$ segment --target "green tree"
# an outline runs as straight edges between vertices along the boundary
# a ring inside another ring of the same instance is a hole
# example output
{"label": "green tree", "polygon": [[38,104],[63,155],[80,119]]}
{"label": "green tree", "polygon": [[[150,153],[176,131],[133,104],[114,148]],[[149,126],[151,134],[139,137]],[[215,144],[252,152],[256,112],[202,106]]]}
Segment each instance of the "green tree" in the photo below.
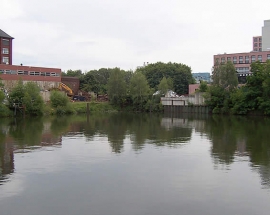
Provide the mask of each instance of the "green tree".
{"label": "green tree", "polygon": [[204,81],[200,81],[199,90],[201,92],[206,92],[208,88],[207,84],[208,83]]}
{"label": "green tree", "polygon": [[144,75],[140,72],[135,72],[130,81],[130,93],[133,100],[133,104],[137,107],[139,107],[141,111],[142,109],[144,104],[146,103],[149,96],[151,94],[149,85]]}
{"label": "green tree", "polygon": [[230,61],[229,61],[224,64],[217,64],[213,67],[212,74],[213,85],[218,86],[219,86],[226,89],[231,90],[236,88],[238,84],[238,80],[236,70],[232,62]]}
{"label": "green tree", "polygon": [[195,81],[192,75],[190,67],[184,64],[178,63],[170,63],[172,62],[166,63],[158,62],[153,64],[149,64],[146,66],[137,68],[136,72],[137,71],[140,71],[145,75],[150,87],[157,91],[161,80],[162,80],[164,76],[167,79],[171,78],[173,85],[171,85],[171,81],[169,81],[169,88],[173,88],[176,93],[180,95],[184,94],[188,94],[188,88],[189,84],[195,83]]}
{"label": "green tree", "polygon": [[107,87],[108,91],[109,98],[111,103],[113,104],[122,105],[124,102],[124,98],[126,95],[127,89],[127,85],[125,81],[125,71],[118,69],[120,68],[115,68],[111,73],[110,78],[109,78]]}
{"label": "green tree", "polygon": [[36,83],[32,82],[27,82],[24,87],[25,91],[25,93],[23,99],[23,103],[25,106],[27,115],[28,114],[41,115],[44,107],[44,102],[42,98],[40,93],[40,89]]}
{"label": "green tree", "polygon": [[166,93],[167,93],[169,88],[166,77],[163,77],[163,78],[160,82],[158,86],[158,90],[159,90],[161,95],[166,95]]}

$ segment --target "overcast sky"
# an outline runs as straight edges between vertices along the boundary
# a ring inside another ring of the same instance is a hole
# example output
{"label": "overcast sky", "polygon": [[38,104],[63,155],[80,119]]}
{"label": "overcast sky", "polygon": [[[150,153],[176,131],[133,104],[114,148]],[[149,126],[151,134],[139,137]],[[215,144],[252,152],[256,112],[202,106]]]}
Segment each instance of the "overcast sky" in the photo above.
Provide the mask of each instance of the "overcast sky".
{"label": "overcast sky", "polygon": [[270,0],[248,0],[229,0],[225,1],[213,0],[82,0],[0,0],[0,29],[15,38],[13,42],[13,65],[22,63],[25,65],[60,68],[65,71],[69,69],[80,69],[84,71],[101,68],[116,67],[127,70],[135,70],[137,66],[142,66],[144,62],[154,63],[160,61],[182,63],[190,66],[193,72],[210,72],[213,61],[213,55],[220,53],[249,52],[252,48],[252,37],[260,35],[264,20],[270,19]]}

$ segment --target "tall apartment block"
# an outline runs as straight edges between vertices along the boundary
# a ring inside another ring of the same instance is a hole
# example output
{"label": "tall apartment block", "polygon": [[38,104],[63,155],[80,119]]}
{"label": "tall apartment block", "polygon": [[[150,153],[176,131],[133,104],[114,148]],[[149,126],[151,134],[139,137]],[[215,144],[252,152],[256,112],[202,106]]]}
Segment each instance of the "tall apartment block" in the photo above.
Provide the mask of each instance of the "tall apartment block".
{"label": "tall apartment block", "polygon": [[235,66],[238,76],[239,82],[242,78],[240,77],[243,77],[251,75],[250,68],[250,64],[257,61],[261,62],[265,62],[270,59],[270,20],[266,20],[264,21],[264,25],[262,28],[262,36],[254,36],[253,39],[253,48],[251,52],[232,53],[228,54],[227,53],[214,55],[213,64],[215,65],[218,63],[224,63],[227,61],[232,61]]}
{"label": "tall apartment block", "polygon": [[264,22],[264,26],[262,28],[262,51],[270,51],[270,20],[265,20]]}
{"label": "tall apartment block", "polygon": [[12,40],[15,39],[0,29],[0,51],[1,49],[0,56],[0,64],[7,64],[12,65]]}

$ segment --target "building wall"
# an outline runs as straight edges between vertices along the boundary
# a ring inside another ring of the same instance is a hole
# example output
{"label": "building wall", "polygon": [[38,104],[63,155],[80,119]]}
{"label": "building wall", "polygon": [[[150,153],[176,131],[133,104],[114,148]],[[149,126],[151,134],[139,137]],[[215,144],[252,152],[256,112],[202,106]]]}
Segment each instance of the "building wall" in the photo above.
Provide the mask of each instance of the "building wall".
{"label": "building wall", "polygon": [[[3,62],[3,58],[6,57],[8,57],[9,60],[8,64],[11,65],[12,65],[12,38],[6,38],[0,37],[0,64],[7,64]],[[8,50],[8,54],[4,53],[3,52],[4,49]],[[8,44],[5,44],[4,40],[8,40]]]}
{"label": "building wall", "polygon": [[25,83],[30,81],[33,82],[37,83],[41,90],[49,90],[53,88],[58,88],[61,81],[61,69],[53,68],[34,67],[26,66],[20,66],[10,65],[0,64],[0,77],[7,90],[9,90],[16,86],[19,80],[22,80],[24,84]]}
{"label": "building wall", "polygon": [[262,28],[262,50],[265,51],[270,51],[270,20],[265,20],[264,22],[264,26]]}
{"label": "building wall", "polygon": [[270,51],[263,51],[261,52],[242,52],[244,53],[222,54],[214,55],[213,64],[216,65],[216,63],[224,63],[228,61],[232,61],[234,64],[238,73],[238,75],[242,76],[243,75],[250,75],[250,64],[253,62],[259,61],[261,62],[265,62],[268,60],[270,60]]}
{"label": "building wall", "polygon": [[262,51],[262,36],[256,36],[254,37],[253,38],[253,49],[251,50],[256,51]]}
{"label": "building wall", "polygon": [[80,82],[79,83],[79,78],[75,77],[70,77],[62,76],[61,78],[61,82],[65,84],[66,85],[71,88],[74,94],[74,95],[78,95],[79,88]]}

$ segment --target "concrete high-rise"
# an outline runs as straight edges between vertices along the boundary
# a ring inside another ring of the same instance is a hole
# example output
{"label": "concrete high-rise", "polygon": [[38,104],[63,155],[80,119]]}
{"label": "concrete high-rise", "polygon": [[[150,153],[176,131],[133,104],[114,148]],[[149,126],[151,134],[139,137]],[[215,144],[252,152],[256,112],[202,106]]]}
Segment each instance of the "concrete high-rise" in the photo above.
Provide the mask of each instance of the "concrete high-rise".
{"label": "concrete high-rise", "polygon": [[264,20],[264,26],[262,28],[262,51],[270,51],[270,20]]}

